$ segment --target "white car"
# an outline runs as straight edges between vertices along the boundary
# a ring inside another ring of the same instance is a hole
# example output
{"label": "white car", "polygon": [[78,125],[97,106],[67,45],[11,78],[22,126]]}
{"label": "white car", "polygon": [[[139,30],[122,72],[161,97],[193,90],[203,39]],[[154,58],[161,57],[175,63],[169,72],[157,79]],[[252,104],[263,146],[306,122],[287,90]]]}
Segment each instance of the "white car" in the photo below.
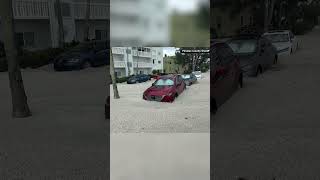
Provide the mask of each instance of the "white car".
{"label": "white car", "polygon": [[299,45],[297,40],[293,33],[291,31],[287,30],[278,30],[276,31],[270,31],[266,33],[263,34],[263,36],[271,41],[274,46],[275,47],[276,47],[278,55],[289,55],[297,51]]}
{"label": "white car", "polygon": [[201,71],[193,71],[195,72],[191,72],[196,76],[197,80],[198,80],[202,78],[202,75]]}

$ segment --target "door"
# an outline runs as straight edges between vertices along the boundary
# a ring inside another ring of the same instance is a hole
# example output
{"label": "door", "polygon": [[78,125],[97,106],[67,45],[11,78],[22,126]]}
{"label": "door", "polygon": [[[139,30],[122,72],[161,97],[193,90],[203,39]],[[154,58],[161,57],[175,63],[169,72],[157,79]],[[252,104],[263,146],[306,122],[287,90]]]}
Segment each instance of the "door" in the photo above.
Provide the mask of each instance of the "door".
{"label": "door", "polygon": [[227,87],[226,78],[224,72],[224,67],[222,64],[222,60],[224,56],[223,53],[223,47],[219,44],[220,45],[215,45],[215,47],[213,47],[210,53],[211,55],[211,67],[209,68],[212,68],[211,75],[211,80],[210,78],[211,86],[211,96],[215,101],[217,106],[220,106],[224,101],[227,94]]}
{"label": "door", "polygon": [[184,86],[184,85],[182,77],[179,75],[178,77],[177,75],[176,81],[177,87],[176,85],[177,89],[178,94],[181,94],[182,90],[183,92]]}

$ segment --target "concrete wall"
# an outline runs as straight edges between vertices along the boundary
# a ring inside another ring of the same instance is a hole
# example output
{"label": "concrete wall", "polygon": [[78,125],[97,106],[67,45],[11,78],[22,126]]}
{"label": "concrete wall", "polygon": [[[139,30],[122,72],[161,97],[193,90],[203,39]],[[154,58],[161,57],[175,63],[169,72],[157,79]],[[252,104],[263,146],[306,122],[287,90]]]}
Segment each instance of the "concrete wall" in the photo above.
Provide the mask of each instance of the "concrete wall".
{"label": "concrete wall", "polygon": [[[15,28],[16,32],[34,32],[34,35],[35,47],[31,49],[43,49],[48,48],[51,46],[50,29],[49,20],[16,20],[15,23]],[[1,26],[0,28],[1,30]]]}
{"label": "concrete wall", "polygon": [[[94,39],[95,37],[95,30],[109,30],[107,29],[108,25],[108,21],[100,20],[91,20],[90,23],[89,35],[89,39]],[[86,26],[85,21],[81,20],[79,20],[75,22],[76,30],[76,40],[79,41],[83,41],[85,36],[85,28]]]}

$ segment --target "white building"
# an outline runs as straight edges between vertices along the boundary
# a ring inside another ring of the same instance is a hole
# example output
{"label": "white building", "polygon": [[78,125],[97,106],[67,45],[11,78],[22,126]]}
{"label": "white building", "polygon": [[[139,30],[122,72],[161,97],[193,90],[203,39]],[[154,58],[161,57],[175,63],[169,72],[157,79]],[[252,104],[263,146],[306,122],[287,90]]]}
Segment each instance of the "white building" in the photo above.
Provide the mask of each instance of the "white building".
{"label": "white building", "polygon": [[111,46],[117,47],[118,46],[167,46],[170,42],[170,36],[169,31],[170,27],[169,18],[169,10],[167,0],[111,0],[110,23],[111,39]]}
{"label": "white building", "polygon": [[116,74],[118,78],[119,77],[128,76],[134,74],[151,74],[153,70],[160,70],[160,72],[163,72],[163,48],[161,47],[112,47],[113,58],[115,69]]}
{"label": "white building", "polygon": [[[25,48],[32,49],[41,49],[58,46],[58,34],[59,30],[58,21],[56,13],[56,0],[12,0],[14,17],[15,29],[19,45],[21,45]],[[85,29],[86,5],[86,0],[61,0],[63,23],[65,42],[78,41],[83,41],[85,38]],[[107,40],[109,37],[108,26],[109,28],[109,5],[106,0],[91,0],[90,11],[90,20],[89,39]],[[0,40],[3,39],[2,27],[0,21]]]}

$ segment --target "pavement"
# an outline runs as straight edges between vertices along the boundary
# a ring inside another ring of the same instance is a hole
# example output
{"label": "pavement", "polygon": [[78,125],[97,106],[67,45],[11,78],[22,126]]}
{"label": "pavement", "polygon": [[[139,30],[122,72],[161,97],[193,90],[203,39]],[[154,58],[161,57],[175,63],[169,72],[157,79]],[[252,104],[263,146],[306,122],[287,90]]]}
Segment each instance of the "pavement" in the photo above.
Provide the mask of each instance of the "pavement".
{"label": "pavement", "polygon": [[244,177],[248,179],[270,180],[274,178],[277,180],[320,179],[320,175],[319,171],[320,147],[319,141],[320,137],[320,113],[319,108],[320,96],[318,95],[320,91],[320,50],[319,46],[320,38],[320,31],[318,27],[308,34],[300,37],[300,49],[293,55],[279,60],[279,64],[256,79],[246,79],[244,82],[244,88],[234,94],[218,111],[216,115],[212,117],[213,127],[211,134],[211,165],[213,177],[218,180],[231,179],[235,179],[235,177]]}
{"label": "pavement", "polygon": [[110,87],[111,120],[110,124],[112,133],[193,133],[208,133],[210,128],[210,115],[209,111],[210,105],[209,99],[210,93],[210,73],[208,72],[203,74],[203,78],[198,81],[199,82],[188,87],[173,103],[166,103],[150,101],[146,101],[142,99],[142,94],[155,80],[143,83],[133,84],[128,84],[124,83],[118,84],[118,88],[120,99],[114,99],[112,85]]}
{"label": "pavement", "polygon": [[17,179],[56,179],[60,180],[71,179],[85,179],[106,180],[108,175],[109,149],[107,142],[108,133],[107,128],[107,123],[104,117],[104,105],[107,92],[106,83],[106,67],[92,68],[79,71],[65,72],[54,72],[50,66],[46,66],[38,69],[26,69],[22,70],[22,74],[30,108],[33,114],[31,118],[15,119],[11,118],[11,96],[9,88],[8,75],[6,72],[0,73],[0,143],[0,179],[8,180]]}

